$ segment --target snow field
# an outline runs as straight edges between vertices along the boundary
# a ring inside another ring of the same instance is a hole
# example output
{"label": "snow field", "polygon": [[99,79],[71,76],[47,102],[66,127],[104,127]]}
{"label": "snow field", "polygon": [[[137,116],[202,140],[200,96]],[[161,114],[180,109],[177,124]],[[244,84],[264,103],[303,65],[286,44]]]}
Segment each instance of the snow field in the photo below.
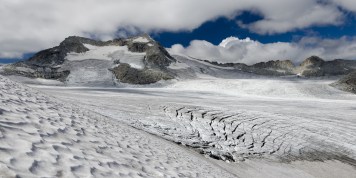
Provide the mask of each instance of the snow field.
{"label": "snow field", "polygon": [[55,99],[42,94],[37,91],[13,82],[0,76],[0,166],[1,176],[8,177],[222,177],[234,177],[234,176],[206,161],[199,156],[167,141],[163,140],[101,115],[81,109],[68,103],[63,103]]}
{"label": "snow field", "polygon": [[89,49],[89,51],[82,53],[68,53],[66,57],[67,61],[81,61],[90,59],[103,60],[115,61],[119,61],[122,63],[127,63],[131,65],[131,67],[141,69],[144,67],[143,60],[146,53],[134,53],[129,51],[127,47],[128,46],[97,46],[86,44],[84,44],[85,47]]}
{"label": "snow field", "polygon": [[[355,172],[356,147],[352,143],[356,142],[356,123],[354,119],[355,114],[355,95],[330,89],[326,80],[304,81],[284,80],[267,81],[261,84],[262,79],[251,80],[249,84],[244,86],[250,89],[255,81],[254,93],[231,94],[223,90],[204,90],[203,82],[208,82],[215,87],[227,87],[232,81],[228,79],[211,79],[196,80],[194,85],[203,87],[191,91],[192,80],[190,85],[183,85],[185,81],[180,81],[172,85],[174,86],[182,82],[181,87],[151,88],[77,88],[68,89],[53,87],[38,88],[47,93],[95,112],[117,121],[122,122],[139,129],[193,149],[210,158],[230,162],[230,164],[225,164],[220,161],[216,162],[230,172],[242,177],[302,177],[332,177],[336,175],[343,177],[352,177]],[[287,90],[279,95],[268,95],[268,92],[258,92],[259,86],[267,83],[264,87],[279,91],[280,87],[293,88],[299,86],[296,90],[288,96]],[[261,174],[261,168],[265,174]]]}

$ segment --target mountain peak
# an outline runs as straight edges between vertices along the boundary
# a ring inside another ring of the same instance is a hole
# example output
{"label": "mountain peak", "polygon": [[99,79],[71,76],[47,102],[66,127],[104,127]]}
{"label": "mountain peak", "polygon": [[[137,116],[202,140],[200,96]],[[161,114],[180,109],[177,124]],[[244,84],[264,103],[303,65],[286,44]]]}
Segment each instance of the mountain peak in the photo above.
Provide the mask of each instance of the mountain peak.
{"label": "mountain peak", "polygon": [[132,36],[126,39],[133,41],[132,42],[140,43],[144,43],[155,42],[148,34],[144,33],[144,34],[133,36]]}
{"label": "mountain peak", "polygon": [[[105,41],[96,40],[77,36],[70,36],[64,39],[58,46],[41,51],[37,53],[32,57],[26,61],[19,62],[13,65],[13,68],[7,73],[20,75],[35,78],[58,79],[65,82],[69,77],[74,80],[79,77],[83,77],[83,80],[89,80],[82,76],[83,70],[91,74],[96,72],[98,76],[104,76],[104,80],[108,79],[112,80],[112,77],[107,74],[107,70],[111,71],[117,79],[124,83],[141,84],[153,83],[162,79],[166,80],[174,77],[169,73],[167,68],[175,59],[159,43],[155,41],[147,34],[140,35],[127,38],[122,38]],[[82,66],[90,66],[88,69]],[[100,82],[100,78],[94,80]],[[80,76],[77,72],[81,71]]]}
{"label": "mountain peak", "polygon": [[60,44],[71,43],[76,43],[81,42],[87,40],[91,40],[91,39],[83,37],[77,36],[69,36],[65,38]]}
{"label": "mountain peak", "polygon": [[316,67],[322,65],[325,61],[321,58],[317,56],[312,56],[308,58],[307,58],[302,62],[300,66],[303,67]]}

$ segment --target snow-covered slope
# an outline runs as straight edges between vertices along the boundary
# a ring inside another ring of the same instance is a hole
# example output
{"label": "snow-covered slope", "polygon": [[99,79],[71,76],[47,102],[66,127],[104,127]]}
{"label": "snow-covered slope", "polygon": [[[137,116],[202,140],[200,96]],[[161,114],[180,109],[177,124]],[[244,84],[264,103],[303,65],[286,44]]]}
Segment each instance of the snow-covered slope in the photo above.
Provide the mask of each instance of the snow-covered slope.
{"label": "snow-covered slope", "polygon": [[135,129],[99,114],[84,110],[70,104],[61,102],[55,99],[42,94],[37,91],[13,82],[0,75],[0,177],[235,177],[207,161],[200,156],[171,143]]}
{"label": "snow-covered slope", "polygon": [[179,90],[197,91],[201,91],[225,94],[237,96],[280,98],[286,99],[290,98],[302,100],[315,99],[352,99],[350,98],[356,99],[356,96],[354,97],[348,93],[341,91],[329,85],[335,81],[335,79],[312,79],[290,78],[260,78],[256,77],[237,79],[224,79],[212,77],[204,77],[204,78],[185,80],[180,81],[167,86],[167,88],[173,88]]}
{"label": "snow-covered slope", "polygon": [[82,61],[90,59],[102,60],[117,61],[117,63],[126,63],[130,65],[131,67],[139,69],[143,69],[144,67],[144,58],[146,54],[147,53],[137,53],[131,52],[129,51],[127,46],[110,45],[108,46],[96,46],[88,44],[84,44],[85,47],[89,49],[89,51],[82,53],[78,53],[72,52],[67,54],[66,59],[69,61]]}

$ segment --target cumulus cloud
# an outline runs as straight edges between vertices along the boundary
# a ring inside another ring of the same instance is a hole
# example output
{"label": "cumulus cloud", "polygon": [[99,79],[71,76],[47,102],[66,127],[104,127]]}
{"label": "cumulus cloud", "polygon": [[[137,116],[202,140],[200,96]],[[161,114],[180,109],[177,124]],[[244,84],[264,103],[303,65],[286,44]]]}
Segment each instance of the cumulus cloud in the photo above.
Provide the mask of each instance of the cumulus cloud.
{"label": "cumulus cloud", "polygon": [[152,33],[162,31],[189,31],[199,27],[202,23],[220,17],[233,18],[241,12],[246,11],[254,12],[262,15],[262,19],[250,24],[239,23],[241,26],[249,29],[254,32],[264,34],[281,33],[292,30],[304,28],[315,25],[337,25],[342,23],[343,12],[337,7],[341,7],[351,11],[356,9],[351,0],[327,0],[323,1],[317,0],[271,0],[265,1],[255,0],[161,0],[52,0],[0,0],[0,57],[20,57],[23,53],[36,51],[56,45],[66,37],[70,35],[93,36],[103,39],[109,39],[116,36],[140,32]]}
{"label": "cumulus cloud", "polygon": [[116,34],[118,29],[124,29],[124,31],[129,33],[142,32],[193,30],[204,22],[220,16],[230,17],[234,15],[238,6],[235,0],[212,0],[208,3],[204,0],[119,0],[50,0],[0,0],[0,57],[17,57],[24,52],[32,52],[43,48],[47,48],[57,44],[66,37],[70,35],[93,36],[103,39],[113,38]]}
{"label": "cumulus cloud", "polygon": [[346,10],[347,10],[351,11],[356,12],[356,4],[354,0],[329,0],[334,3],[340,7]]}
{"label": "cumulus cloud", "polygon": [[254,64],[260,62],[265,62],[271,60],[284,60],[288,59],[293,61],[297,64],[301,62],[308,57],[315,55],[322,57],[326,60],[339,59],[356,59],[356,38],[351,38],[343,37],[339,39],[322,39],[314,37],[305,37],[296,42],[280,42],[264,44],[249,38],[241,39],[234,37],[225,38],[219,45],[214,45],[206,41],[200,40],[195,40],[191,42],[189,46],[185,48],[179,44],[174,45],[167,50],[173,54],[183,55],[206,60],[215,61],[222,63],[239,63]]}
{"label": "cumulus cloud", "polygon": [[343,13],[335,5],[331,4],[325,4],[315,3],[315,1],[308,0],[288,1],[270,0],[272,1],[264,1],[259,4],[264,7],[257,10],[264,18],[261,20],[248,24],[244,24],[241,22],[237,22],[241,27],[246,28],[250,30],[259,34],[269,34],[282,33],[312,26],[333,25],[340,25],[343,20]]}

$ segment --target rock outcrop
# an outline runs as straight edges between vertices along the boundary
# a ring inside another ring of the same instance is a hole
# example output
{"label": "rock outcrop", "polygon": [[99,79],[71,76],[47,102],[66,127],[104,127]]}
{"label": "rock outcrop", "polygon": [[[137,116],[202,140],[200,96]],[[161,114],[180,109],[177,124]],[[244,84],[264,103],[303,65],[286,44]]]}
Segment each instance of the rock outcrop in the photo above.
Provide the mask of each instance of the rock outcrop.
{"label": "rock outcrop", "polygon": [[155,69],[147,69],[141,70],[133,68],[128,64],[122,64],[110,70],[113,72],[117,79],[124,83],[137,84],[149,84],[154,83],[161,80],[167,80],[175,78],[170,74],[166,72]]}
{"label": "rock outcrop", "polygon": [[289,60],[276,60],[278,61],[274,61],[262,62],[258,63],[251,66],[250,67],[252,72],[261,75],[292,75],[295,67],[293,63]]}
{"label": "rock outcrop", "polygon": [[9,75],[16,75],[23,76],[31,78],[38,78],[49,79],[58,80],[64,82],[70,73],[70,71],[68,70],[63,70],[59,67],[52,66],[45,64],[43,66],[37,65],[32,65],[25,62],[21,62],[13,64],[4,66],[0,74]]}
{"label": "rock outcrop", "polygon": [[316,56],[311,56],[303,61],[299,67],[296,70],[300,75],[309,77],[330,76],[341,75],[345,75],[355,70],[356,70],[356,61],[338,59],[330,61],[325,61],[322,59]]}
{"label": "rock outcrop", "polygon": [[349,60],[337,59],[330,61],[326,61],[316,56],[311,56],[303,61],[300,65],[295,65],[289,60],[280,60],[264,62],[257,63],[252,65],[248,65],[240,63],[225,63],[223,64],[215,62],[212,62],[205,60],[204,61],[209,63],[215,65],[223,67],[232,67],[245,72],[261,75],[274,76],[296,75],[306,77],[316,77],[329,76],[346,75],[356,70],[356,60]]}
{"label": "rock outcrop", "polygon": [[335,87],[344,91],[351,92],[356,94],[356,72],[353,72],[345,76],[338,81],[332,84],[331,85]]}

